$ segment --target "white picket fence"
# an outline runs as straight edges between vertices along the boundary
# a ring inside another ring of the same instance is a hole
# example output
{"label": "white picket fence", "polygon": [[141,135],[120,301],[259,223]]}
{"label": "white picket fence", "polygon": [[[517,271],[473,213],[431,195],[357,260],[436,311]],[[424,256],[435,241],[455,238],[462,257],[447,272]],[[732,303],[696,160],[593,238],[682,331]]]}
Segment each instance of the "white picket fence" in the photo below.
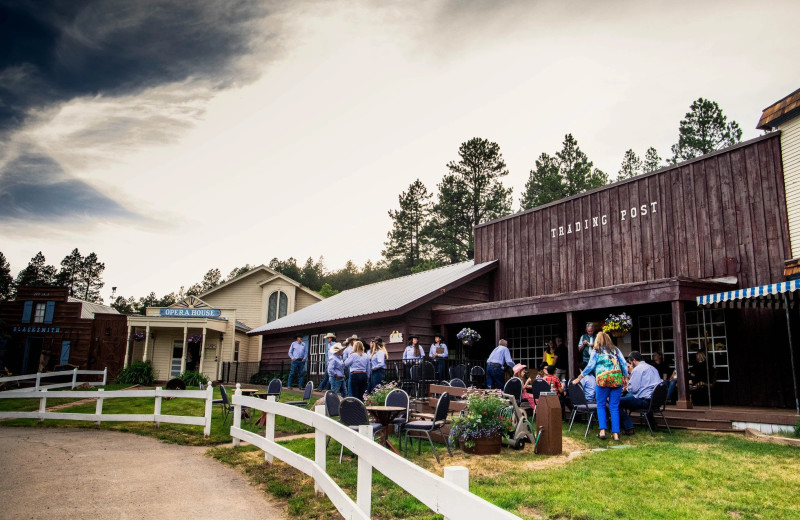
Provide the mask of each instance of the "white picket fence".
{"label": "white picket fence", "polygon": [[[358,433],[326,416],[324,406],[314,407],[316,412],[277,402],[273,396],[266,400],[242,395],[238,384],[232,402],[235,406],[231,431],[235,447],[243,440],[265,451],[265,462],[272,463],[274,456],[313,478],[316,492],[326,494],[344,518],[364,520],[371,518],[372,472],[374,468],[404,489],[432,510],[450,520],[476,518],[499,520],[520,520],[516,516],[469,492],[469,474],[467,468],[459,466],[444,467],[444,479],[395,454],[372,440],[371,426],[361,426]],[[358,456],[357,497],[355,503],[326,472],[326,447],[328,435]],[[274,439],[275,419],[276,414],[315,428],[315,457],[313,461],[276,443]],[[264,437],[241,428],[241,406],[249,407],[266,413],[266,429]]]}
{"label": "white picket fence", "polygon": [[[5,392],[29,392],[32,390],[37,391],[43,388],[52,389],[69,387],[73,388],[87,382],[90,386],[105,386],[107,381],[107,368],[101,371],[95,370],[80,370],[76,367],[72,372],[66,371],[29,374],[14,376],[0,377],[0,383],[9,382],[18,382],[35,380],[35,386],[9,390]],[[71,376],[73,377],[70,382],[47,384],[42,384],[42,379],[57,377]],[[103,375],[102,381],[78,381],[78,375]]]}
{"label": "white picket fence", "polygon": [[[204,426],[204,437],[210,436],[213,395],[213,389],[210,384],[205,390],[163,390],[160,386],[153,390],[128,390],[106,391],[102,389],[95,391],[50,391],[46,388],[24,392],[0,392],[0,399],[40,399],[39,410],[35,412],[9,411],[0,411],[0,419],[37,419],[41,422],[48,419],[55,420],[93,421],[97,424],[104,422],[152,422],[157,426],[161,423],[180,424]],[[105,400],[116,398],[154,398],[154,410],[152,414],[103,414],[103,404]],[[161,411],[163,398],[178,398],[201,399],[205,401],[204,416],[163,415]],[[95,413],[67,413],[47,410],[47,398],[86,399],[96,399]]]}

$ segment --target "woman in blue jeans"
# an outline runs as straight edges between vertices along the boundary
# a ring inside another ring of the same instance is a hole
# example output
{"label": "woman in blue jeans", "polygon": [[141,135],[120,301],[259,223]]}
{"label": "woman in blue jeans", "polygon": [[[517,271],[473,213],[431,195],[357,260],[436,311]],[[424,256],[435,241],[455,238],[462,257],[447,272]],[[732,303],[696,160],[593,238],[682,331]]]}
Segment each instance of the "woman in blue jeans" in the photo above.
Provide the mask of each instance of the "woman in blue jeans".
{"label": "woman in blue jeans", "polygon": [[[619,369],[623,377],[627,379],[628,373],[626,361],[620,350],[615,347],[607,333],[599,332],[596,337],[590,359],[587,366],[573,383],[578,384],[583,377],[593,373],[596,379],[601,374],[610,370]],[[614,440],[619,440],[620,425],[619,406],[622,390],[622,385],[613,388],[600,386],[598,379],[596,390],[597,413],[600,430],[598,437],[605,440],[607,423],[606,404],[611,415],[612,435]]]}

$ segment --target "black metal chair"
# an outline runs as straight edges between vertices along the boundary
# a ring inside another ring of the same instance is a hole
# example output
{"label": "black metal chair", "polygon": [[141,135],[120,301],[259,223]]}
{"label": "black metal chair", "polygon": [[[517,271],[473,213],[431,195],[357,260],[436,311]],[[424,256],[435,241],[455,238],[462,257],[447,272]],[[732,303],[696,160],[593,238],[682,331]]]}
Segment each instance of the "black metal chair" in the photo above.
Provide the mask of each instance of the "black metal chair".
{"label": "black metal chair", "polygon": [[437,383],[441,386],[452,386],[449,381],[444,380]]}
{"label": "black metal chair", "polygon": [[584,437],[586,437],[591,426],[592,420],[595,416],[597,411],[597,404],[588,402],[585,396],[583,389],[580,385],[576,385],[570,382],[567,389],[568,395],[572,404],[572,413],[570,421],[569,431],[571,431],[576,414],[581,414],[589,417]]}
{"label": "black metal chair", "polygon": [[423,361],[421,365],[420,379],[418,393],[418,397],[427,397],[430,384],[436,384],[438,380],[435,365],[429,361]]}
{"label": "black metal chair", "polygon": [[[347,397],[341,401],[339,412],[341,423],[356,431],[358,431],[360,425],[370,425],[372,429],[373,440],[374,435],[382,429],[382,425],[370,422],[366,408],[362,401],[354,397]],[[340,457],[339,461],[341,464],[344,446],[342,444],[340,452]]]}
{"label": "black metal chair", "polygon": [[517,404],[519,405],[521,401],[522,392],[523,384],[522,380],[516,377],[512,377],[514,378],[509,379],[504,386],[503,393],[511,396],[515,399]]}
{"label": "black metal chair", "polygon": [[456,379],[465,380],[467,375],[467,367],[461,363],[457,365],[451,366],[449,370],[449,374],[451,379]]}
{"label": "black metal chair", "polygon": [[421,375],[421,368],[418,362],[411,361],[404,365],[404,376],[407,375],[400,383],[400,387],[404,390],[411,396],[415,398],[419,398],[419,390]]}
{"label": "black metal chair", "polygon": [[[326,415],[330,418],[334,419],[339,417],[341,399],[339,395],[330,390],[327,390],[324,396],[324,402],[326,410]],[[331,437],[328,437],[326,443],[326,448],[330,443]]]}
{"label": "black metal chair", "polygon": [[397,416],[391,421],[398,436],[398,441],[402,448],[402,439],[401,435],[403,427],[408,421],[410,417],[410,399],[407,393],[401,389],[393,389],[387,396],[385,402],[386,406],[406,407],[406,412]]}
{"label": "black metal chair", "polygon": [[[432,440],[430,434],[434,431],[438,430],[440,434],[444,439],[449,454],[452,456],[448,438],[442,431],[442,427],[445,425],[450,403],[450,398],[449,394],[445,392],[439,398],[435,411],[433,420],[420,420],[407,422],[402,429],[405,431],[405,456],[407,456],[409,437],[410,432],[423,433],[428,439],[437,462],[439,464],[439,458]],[[411,438],[418,437],[418,454],[421,453],[421,435],[415,435]]]}
{"label": "black metal chair", "polygon": [[276,378],[276,379],[271,380],[269,384],[266,392],[267,396],[275,396],[278,402],[282,393],[282,384],[281,380]]}
{"label": "black metal chair", "polygon": [[313,387],[313,383],[309,381],[306,386],[304,392],[303,396],[302,401],[294,401],[286,402],[285,404],[301,407],[308,407],[312,395]]}
{"label": "black metal chair", "polygon": [[669,433],[672,434],[664,413],[668,391],[669,381],[663,381],[654,388],[648,407],[642,408],[632,409],[631,412],[640,414],[640,419],[643,417],[650,431],[651,435],[654,435],[653,424],[651,425],[650,417],[655,423],[655,414],[660,414]]}
{"label": "black metal chair", "polygon": [[[221,398],[219,403],[222,407],[223,415],[223,428],[227,422],[228,418],[232,419],[235,406],[231,403],[227,392],[224,386],[220,385]],[[253,415],[250,407],[242,406],[241,409],[243,414],[245,414],[245,420],[249,420],[252,424]]]}
{"label": "black metal chair", "polygon": [[459,378],[454,378],[450,381],[449,386],[461,388],[466,388],[466,383],[465,385],[464,381]]}
{"label": "black metal chair", "polygon": [[486,372],[482,367],[478,366],[474,366],[470,371],[470,384],[475,387],[482,388],[485,386],[486,376]]}

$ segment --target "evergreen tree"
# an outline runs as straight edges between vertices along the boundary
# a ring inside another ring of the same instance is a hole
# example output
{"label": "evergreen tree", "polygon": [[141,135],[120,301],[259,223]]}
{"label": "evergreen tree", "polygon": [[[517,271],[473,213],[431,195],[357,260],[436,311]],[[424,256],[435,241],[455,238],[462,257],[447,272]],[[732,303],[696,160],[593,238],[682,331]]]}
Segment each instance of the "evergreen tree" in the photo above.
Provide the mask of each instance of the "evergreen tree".
{"label": "evergreen tree", "polygon": [[15,287],[32,286],[44,286],[53,285],[55,281],[56,269],[53,265],[47,265],[44,255],[40,251],[33,257],[27,266],[18,273],[15,283]]}
{"label": "evergreen tree", "polygon": [[0,251],[0,301],[4,300],[8,300],[12,297],[13,291],[13,278],[11,274],[10,265],[3,253]]}
{"label": "evergreen tree", "polygon": [[319,290],[323,284],[322,279],[324,275],[324,269],[322,257],[315,263],[310,256],[306,261],[301,271],[301,278],[300,283],[305,286],[313,290]]}
{"label": "evergreen tree", "polygon": [[[193,284],[186,292],[186,295],[191,295],[196,296],[204,293],[219,285],[221,280],[221,272],[215,268],[207,271],[201,282]],[[180,298],[181,294],[177,297]]]}
{"label": "evergreen tree", "polygon": [[339,293],[339,291],[332,288],[330,284],[326,282],[322,286],[318,292],[322,296],[325,298],[328,298]]}
{"label": "evergreen tree", "polygon": [[422,182],[418,178],[409,187],[407,191],[401,193],[398,198],[399,210],[390,210],[388,213],[393,222],[392,230],[387,234],[388,240],[385,244],[386,248],[382,253],[388,261],[399,260],[410,270],[428,255],[429,243],[429,238],[424,232],[430,219],[431,203],[431,196]]}
{"label": "evergreen tree", "polygon": [[84,258],[76,247],[71,253],[64,257],[61,263],[61,268],[56,277],[55,283],[60,286],[68,288],[70,296],[81,296],[75,293],[81,283],[81,279],[84,268]]}
{"label": "evergreen tree", "polygon": [[736,144],[741,140],[742,130],[735,121],[728,122],[717,102],[700,98],[693,102],[684,119],[680,122],[678,142],[671,148],[673,155],[671,160],[673,164],[683,160],[687,160],[723,148]]}
{"label": "evergreen tree", "polygon": [[521,208],[524,210],[533,208],[565,197],[566,191],[560,171],[558,159],[545,153],[542,153],[539,158],[535,161],[535,169],[531,170],[529,176],[521,202]]}
{"label": "evergreen tree", "polygon": [[291,257],[286,260],[282,261],[277,258],[273,258],[269,263],[268,267],[294,280],[299,282],[301,278],[301,271],[297,264],[296,258]]}
{"label": "evergreen tree", "polygon": [[114,309],[123,314],[136,314],[138,311],[137,304],[136,300],[132,297],[126,298],[123,296],[119,296],[109,305]]}
{"label": "evergreen tree", "polygon": [[626,179],[634,177],[642,173],[643,171],[643,164],[641,160],[632,149],[628,149],[625,153],[618,175],[618,180]]}
{"label": "evergreen tree", "polygon": [[561,175],[564,180],[566,196],[576,195],[592,189],[600,187],[608,182],[608,176],[600,170],[595,168],[584,152],[580,149],[576,140],[571,134],[566,134],[562,150],[556,153],[559,163]]}
{"label": "evergreen tree", "polygon": [[231,270],[231,271],[225,280],[228,281],[255,268],[248,263],[241,267],[237,267]]}
{"label": "evergreen tree", "polygon": [[92,252],[84,258],[76,292],[82,299],[93,302],[102,303],[103,300],[100,294],[100,289],[105,285],[101,278],[105,268],[105,264],[99,261],[96,254]]}
{"label": "evergreen tree", "polygon": [[511,198],[512,190],[503,186],[500,179],[509,174],[498,144],[485,139],[474,138],[461,144],[458,151],[460,159],[447,164],[449,172],[439,185],[439,197],[433,208],[433,218],[428,230],[440,255],[454,262],[474,258],[474,246],[473,227],[483,222],[509,214],[511,210]]}
{"label": "evergreen tree", "polygon": [[644,157],[643,168],[643,173],[646,173],[657,170],[661,165],[662,158],[659,155],[657,151],[653,146],[647,149]]}

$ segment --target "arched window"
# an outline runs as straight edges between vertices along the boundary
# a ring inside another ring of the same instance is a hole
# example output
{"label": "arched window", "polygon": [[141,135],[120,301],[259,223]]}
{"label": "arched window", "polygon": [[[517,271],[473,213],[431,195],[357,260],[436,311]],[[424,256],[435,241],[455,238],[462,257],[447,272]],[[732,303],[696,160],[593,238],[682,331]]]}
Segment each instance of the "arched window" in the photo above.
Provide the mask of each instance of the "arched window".
{"label": "arched window", "polygon": [[270,295],[268,303],[268,311],[267,322],[271,322],[283,317],[288,313],[288,297],[283,291],[275,291]]}

